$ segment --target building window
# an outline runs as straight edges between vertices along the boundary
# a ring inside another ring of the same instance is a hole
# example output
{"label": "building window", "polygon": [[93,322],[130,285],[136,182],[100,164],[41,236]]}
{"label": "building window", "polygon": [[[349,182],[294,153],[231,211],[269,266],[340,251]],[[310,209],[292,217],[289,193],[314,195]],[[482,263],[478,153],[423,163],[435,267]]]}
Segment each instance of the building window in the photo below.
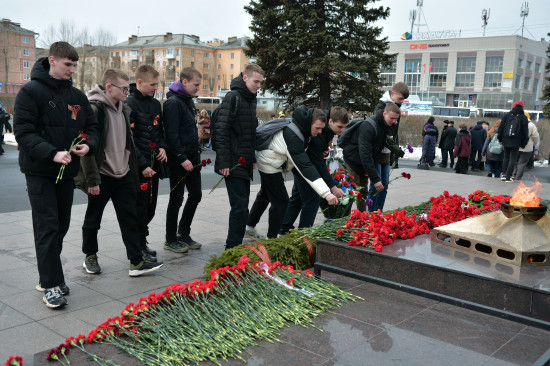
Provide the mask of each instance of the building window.
{"label": "building window", "polygon": [[486,63],[484,81],[484,87],[497,88],[502,86],[503,68],[503,56],[492,56],[486,58]]}
{"label": "building window", "polygon": [[23,56],[29,56],[30,54],[30,53],[29,49],[24,48],[23,51]]}
{"label": "building window", "polygon": [[168,64],[169,66],[173,66],[173,60],[169,60]]}
{"label": "building window", "polygon": [[384,86],[391,86],[395,84],[396,78],[396,62],[394,59],[389,66],[383,66],[381,67],[380,76]]}
{"label": "building window", "polygon": [[193,50],[191,50],[191,56],[195,56],[195,51]]}
{"label": "building window", "polygon": [[22,39],[22,43],[27,44],[29,43],[29,37],[27,36],[23,36]]}
{"label": "building window", "polygon": [[524,89],[526,90],[530,90],[530,86],[531,86],[530,84],[531,78],[526,76],[524,80]]}
{"label": "building window", "polygon": [[162,73],[162,78],[165,79],[165,72]]}
{"label": "building window", "polygon": [[405,59],[405,67],[404,82],[410,87],[418,87],[420,84],[421,66],[420,68],[421,63],[421,59],[420,58],[416,59]]}
{"label": "building window", "polygon": [[209,86],[206,84],[203,85],[203,90],[209,90]]}
{"label": "building window", "polygon": [[162,64],[162,66],[166,66],[166,61],[163,61]]}
{"label": "building window", "polygon": [[230,69],[234,69],[234,64],[230,64]]}
{"label": "building window", "polygon": [[221,80],[221,76],[219,75],[217,75],[217,79],[218,81]]}
{"label": "building window", "polygon": [[521,76],[519,75],[516,77],[515,86],[516,89],[520,89],[521,87]]}
{"label": "building window", "polygon": [[179,49],[176,49],[176,55],[179,55]]}
{"label": "building window", "polygon": [[474,85],[475,74],[476,62],[476,57],[458,57],[457,60],[457,67],[455,87],[473,87]]}
{"label": "building window", "polygon": [[176,60],[176,66],[179,67],[179,60]]}
{"label": "building window", "polygon": [[195,62],[192,61],[191,63],[191,67],[194,68],[195,66]]}
{"label": "building window", "polygon": [[116,57],[119,57],[120,56],[120,52],[116,52]]}
{"label": "building window", "polygon": [[219,54],[218,55],[218,59],[221,59],[221,55],[222,57],[221,53]]}
{"label": "building window", "polygon": [[159,56],[160,55],[160,51],[158,50],[157,49],[156,55]]}
{"label": "building window", "polygon": [[179,72],[176,72],[176,78],[179,78]]}
{"label": "building window", "polygon": [[540,68],[541,64],[540,63],[536,63],[535,66],[535,72],[539,72],[540,74]]}
{"label": "building window", "polygon": [[160,61],[156,61],[156,66],[159,67],[160,67]]}
{"label": "building window", "polygon": [[209,64],[208,63],[204,63],[203,66],[204,69],[209,69]]}
{"label": "building window", "polygon": [[30,80],[30,74],[26,73],[24,75],[24,80]]}
{"label": "building window", "polygon": [[534,79],[533,88],[533,93],[537,94],[538,93],[539,83],[539,79]]}
{"label": "building window", "polygon": [[23,68],[30,68],[30,61],[23,61]]}
{"label": "building window", "polygon": [[523,60],[522,58],[518,58],[518,68],[522,68],[523,66]]}
{"label": "building window", "polygon": [[234,59],[234,53],[231,53],[230,56],[231,59]]}
{"label": "building window", "polygon": [[122,57],[126,56],[125,55],[125,52],[123,50],[122,52]]}
{"label": "building window", "polygon": [[531,70],[532,65],[532,61],[527,61],[526,64],[526,70]]}
{"label": "building window", "polygon": [[138,64],[138,61],[136,60],[132,60],[132,68],[137,68]]}
{"label": "building window", "polygon": [[218,92],[219,91],[221,90],[221,86],[218,85],[217,88]]}
{"label": "building window", "polygon": [[431,58],[430,61],[430,65],[428,70],[430,77],[430,82],[429,87],[446,87],[446,83],[448,62],[448,58]]}
{"label": "building window", "polygon": [[220,70],[221,68],[221,64],[217,64],[217,69]]}
{"label": "building window", "polygon": [[210,54],[208,53],[204,53],[204,58],[209,58]]}
{"label": "building window", "polygon": [[123,60],[121,63],[122,66],[125,66],[125,62]]}

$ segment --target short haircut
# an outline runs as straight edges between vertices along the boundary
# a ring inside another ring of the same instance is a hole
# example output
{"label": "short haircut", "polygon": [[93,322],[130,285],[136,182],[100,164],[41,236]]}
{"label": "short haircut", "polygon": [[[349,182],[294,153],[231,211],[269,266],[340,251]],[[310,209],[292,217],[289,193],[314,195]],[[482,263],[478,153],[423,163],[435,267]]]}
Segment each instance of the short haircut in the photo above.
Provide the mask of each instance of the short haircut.
{"label": "short haircut", "polygon": [[460,124],[459,125],[459,129],[465,129],[467,127],[466,124],[462,123]]}
{"label": "short haircut", "polygon": [[197,69],[190,67],[186,67],[181,71],[180,76],[180,81],[186,80],[189,81],[193,80],[196,76],[202,79],[202,75]]}
{"label": "short haircut", "polygon": [[149,65],[140,65],[137,69],[135,73],[135,78],[137,82],[138,79],[145,80],[152,79],[158,77],[159,77],[159,73],[153,66]]}
{"label": "short haircut", "polygon": [[345,124],[349,123],[349,116],[345,108],[339,106],[335,106],[330,109],[330,118],[331,118],[333,122],[341,122]]}
{"label": "short haircut", "polygon": [[102,82],[102,86],[105,87],[107,83],[111,83],[111,84],[115,83],[120,79],[127,81],[129,81],[129,77],[126,73],[119,69],[107,69],[103,75]]}
{"label": "short haircut", "polygon": [[316,108],[315,108],[312,115],[312,120],[311,122],[312,124],[318,120],[319,120],[326,124],[327,120],[325,112],[323,110]]}
{"label": "short haircut", "polygon": [[246,76],[251,77],[253,74],[255,72],[263,76],[265,74],[263,70],[259,65],[255,64],[247,64],[243,72],[243,74],[248,75]]}
{"label": "short haircut", "polygon": [[394,84],[391,91],[402,94],[404,98],[408,98],[409,96],[409,88],[406,83],[402,82],[397,82],[399,83]]}
{"label": "short haircut", "polygon": [[56,58],[66,58],[72,61],[78,61],[79,59],[78,53],[74,47],[68,43],[63,41],[59,41],[51,44],[49,51],[49,56],[52,56]]}
{"label": "short haircut", "polygon": [[388,103],[385,108],[384,111],[385,112],[393,112],[399,114],[400,114],[400,107],[393,103]]}

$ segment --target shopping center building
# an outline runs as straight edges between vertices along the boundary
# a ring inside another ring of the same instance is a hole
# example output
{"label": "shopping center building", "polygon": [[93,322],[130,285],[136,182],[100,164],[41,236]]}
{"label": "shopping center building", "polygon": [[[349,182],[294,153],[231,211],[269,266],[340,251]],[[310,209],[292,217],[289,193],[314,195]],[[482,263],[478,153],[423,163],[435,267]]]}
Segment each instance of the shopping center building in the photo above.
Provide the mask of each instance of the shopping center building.
{"label": "shopping center building", "polygon": [[549,61],[546,54],[549,43],[544,40],[536,41],[517,35],[505,36],[398,41],[390,43],[388,53],[396,54],[396,59],[391,67],[383,69],[381,73],[385,86],[390,86],[399,81],[404,81],[409,85],[412,95],[418,95],[421,100],[432,101],[434,106],[467,107],[509,109],[514,101],[523,100],[527,109],[540,110],[546,102],[540,100],[544,86],[548,83],[545,72],[545,66]]}

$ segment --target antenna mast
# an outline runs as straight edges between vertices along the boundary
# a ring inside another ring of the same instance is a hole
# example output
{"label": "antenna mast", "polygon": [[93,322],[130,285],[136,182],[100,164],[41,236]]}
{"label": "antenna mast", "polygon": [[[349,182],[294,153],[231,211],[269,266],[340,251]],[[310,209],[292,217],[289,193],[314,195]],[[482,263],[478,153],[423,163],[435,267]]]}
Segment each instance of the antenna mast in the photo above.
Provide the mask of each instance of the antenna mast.
{"label": "antenna mast", "polygon": [[483,30],[483,36],[485,36],[485,32],[487,24],[488,24],[488,20],[490,16],[490,9],[483,9],[481,18],[483,21],[483,26],[482,24]]}
{"label": "antenna mast", "polygon": [[410,33],[413,34],[413,29],[416,17],[416,10],[412,9],[410,12],[409,20],[411,21],[411,29]]}
{"label": "antenna mast", "polygon": [[522,32],[521,34],[523,38],[523,36],[524,25],[525,19],[529,13],[529,9],[528,2],[524,2],[522,5],[520,16],[523,18],[522,23]]}

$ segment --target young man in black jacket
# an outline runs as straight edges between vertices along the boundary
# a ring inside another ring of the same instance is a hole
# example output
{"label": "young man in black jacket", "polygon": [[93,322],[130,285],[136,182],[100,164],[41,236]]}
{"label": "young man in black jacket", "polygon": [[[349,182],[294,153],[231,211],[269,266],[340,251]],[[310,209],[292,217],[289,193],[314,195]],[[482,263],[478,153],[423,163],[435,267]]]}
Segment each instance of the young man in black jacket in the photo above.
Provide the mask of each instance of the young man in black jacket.
{"label": "young man in black jacket", "polygon": [[[191,249],[198,249],[202,246],[190,237],[191,224],[198,206],[202,198],[200,155],[201,151],[198,140],[198,131],[196,123],[194,103],[192,99],[197,93],[202,83],[202,75],[198,70],[188,67],[181,71],[180,80],[172,83],[169,88],[168,97],[163,106],[163,114],[168,153],[168,162],[170,170],[170,185],[171,189],[166,217],[166,233],[164,249],[179,253],[184,253]],[[183,210],[181,218],[178,224],[178,215],[183,202],[185,187],[188,191],[188,197]],[[184,181],[180,181],[185,176]]]}
{"label": "young man in black jacket", "polygon": [[[349,117],[347,111],[342,107],[337,106],[330,109],[328,117],[328,122],[320,134],[312,138],[309,144],[307,151],[308,156],[322,178],[330,189],[331,193],[340,198],[345,195],[343,191],[337,187],[327,167],[324,154],[328,149],[333,137],[341,134],[349,122]],[[313,226],[319,207],[320,201],[320,197],[311,187],[299,173],[294,168],[293,172],[294,182],[291,195],[279,234],[283,235],[293,228],[294,222],[300,214],[300,219],[298,228],[309,227]]]}
{"label": "young man in black jacket", "polygon": [[152,171],[146,171],[145,175],[140,173],[140,184],[148,184],[148,190],[139,190],[137,200],[138,229],[140,237],[140,247],[144,256],[151,260],[155,259],[157,252],[148,247],[146,238],[149,234],[148,226],[155,214],[158,193],[160,164],[167,161],[161,105],[154,95],[158,87],[159,73],[151,65],[140,65],[135,72],[136,84],[130,83],[130,94],[125,103],[131,108],[134,119],[134,124],[132,130],[136,148],[140,150],[142,156],[148,160]]}
{"label": "young man in black jacket", "polygon": [[[72,86],[72,77],[79,58],[75,49],[67,42],[54,42],[49,49],[49,56],[37,60],[31,72],[31,81],[22,88],[16,97],[14,127],[16,140],[20,146],[19,163],[21,171],[25,174],[27,189],[32,210],[33,228],[39,276],[39,285],[35,288],[44,292],[43,300],[48,307],[53,308],[64,306],[67,302],[64,296],[70,292],[66,286],[60,257],[63,239],[69,228],[74,189],[73,178],[79,170],[79,158],[94,151],[98,142],[98,126],[96,118],[85,95],[80,91]],[[67,151],[79,134],[79,130],[89,135],[88,140],[75,145],[71,151]],[[63,174],[58,181],[61,166],[65,166]]]}
{"label": "young man in black jacket", "polygon": [[503,117],[498,130],[498,141],[504,146],[504,155],[502,169],[502,175],[501,179],[507,182],[514,182],[511,177],[518,159],[519,151],[519,147],[524,148],[527,144],[529,140],[528,120],[524,113],[524,103],[521,101],[516,101],[513,105],[512,110]]}
{"label": "young man in black jacket", "polygon": [[[256,96],[263,80],[264,71],[257,64],[248,64],[242,73],[231,81],[231,91],[225,96],[218,112],[218,120],[215,126],[214,137],[214,143],[216,150],[215,171],[224,176],[231,209],[229,215],[229,223],[226,241],[226,248],[231,248],[242,243],[245,232],[245,228],[249,212],[248,207],[250,192],[250,183],[253,177],[253,169],[255,165],[255,145],[256,129],[258,122],[256,115]],[[239,166],[230,172],[231,168],[238,164],[240,156],[246,160],[246,167]]]}
{"label": "young man in black jacket", "polygon": [[457,130],[454,126],[454,121],[444,120],[444,127],[441,136],[439,146],[441,150],[442,156],[442,162],[438,165],[441,167],[446,168],[449,160],[450,160],[450,168],[453,169],[454,167],[454,162],[455,162],[453,153],[454,147],[454,142],[457,134]]}

